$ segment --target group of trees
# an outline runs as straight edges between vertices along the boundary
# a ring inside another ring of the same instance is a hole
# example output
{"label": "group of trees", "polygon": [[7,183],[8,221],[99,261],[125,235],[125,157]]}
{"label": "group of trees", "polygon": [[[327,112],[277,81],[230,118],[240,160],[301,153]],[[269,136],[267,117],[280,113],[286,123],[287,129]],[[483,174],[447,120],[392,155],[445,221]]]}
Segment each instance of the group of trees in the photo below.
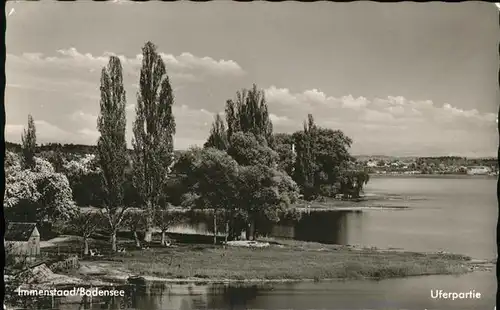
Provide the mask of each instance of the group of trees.
{"label": "group of trees", "polygon": [[36,130],[33,118],[30,116],[28,119],[28,126],[25,130],[22,136],[22,150],[21,155],[7,151],[5,161],[6,189],[4,193],[4,203],[6,218],[15,218],[22,221],[27,221],[38,222],[42,228],[58,220],[67,220],[78,211],[72,199],[72,191],[67,178],[63,173],[57,172],[49,162],[35,156],[36,138]]}
{"label": "group of trees", "polygon": [[[172,113],[173,97],[172,90],[165,66],[153,43],[147,42],[142,50],[143,57],[137,98],[136,115],[133,127],[133,152],[128,151],[125,137],[126,127],[126,95],[123,83],[122,66],[119,57],[111,56],[108,65],[102,69],[100,84],[100,113],[96,124],[100,134],[97,144],[95,155],[82,159],[68,160],[62,157],[60,148],[56,145],[46,152],[52,163],[35,156],[36,150],[36,131],[33,119],[29,115],[28,126],[22,137],[22,166],[13,166],[7,176],[6,207],[20,214],[20,210],[27,208],[33,211],[29,220],[40,222],[40,209],[47,213],[43,220],[58,220],[60,216],[72,221],[75,227],[82,227],[81,233],[85,240],[95,225],[87,225],[90,218],[95,223],[93,212],[79,212],[75,205],[74,200],[81,205],[94,205],[100,209],[100,222],[109,233],[112,251],[116,251],[116,236],[118,229],[125,224],[127,209],[137,206],[144,206],[145,222],[145,241],[150,242],[156,212],[165,200],[163,196],[167,177],[167,172],[173,160],[173,136],[175,132],[175,121]],[[31,207],[34,203],[38,203],[37,208]],[[13,214],[12,218],[21,219]]]}
{"label": "group of trees", "polygon": [[[138,231],[144,232],[144,241],[150,243],[154,226],[162,230],[162,244],[166,243],[165,232],[178,218],[169,210],[173,204],[195,209],[210,209],[214,219],[214,243],[218,222],[224,223],[227,238],[236,238],[245,230],[250,240],[267,231],[271,223],[298,215],[291,207],[302,194],[305,199],[313,199],[321,196],[334,197],[340,194],[346,197],[357,197],[368,180],[367,172],[354,169],[349,151],[352,141],[340,131],[318,127],[310,114],[303,129],[292,134],[274,134],[264,94],[255,84],[251,89],[237,92],[235,99],[226,101],[225,116],[216,115],[207,141],[203,147],[194,147],[181,154],[174,153],[173,139],[176,129],[172,108],[174,97],[164,62],[152,42],[147,42],[142,50],[142,63],[133,130],[132,150],[127,150],[126,137],[126,94],[123,84],[122,66],[118,57],[111,56],[108,65],[102,69],[100,84],[100,112],[97,123],[100,135],[93,155],[72,158],[64,155],[60,145],[49,145],[42,152],[46,160],[36,156],[36,131],[33,119],[29,116],[28,127],[22,138],[21,158],[15,158],[16,154],[10,152],[7,161],[7,176],[6,207],[18,216],[29,210],[24,220],[48,221],[69,220],[71,228],[83,237],[86,251],[88,247],[87,240],[96,229],[104,228],[108,231],[112,250],[117,251],[116,238],[118,228],[129,227],[139,247]],[[76,206],[95,206],[100,212],[79,210]]]}
{"label": "group of trees", "polygon": [[305,199],[314,199],[322,196],[334,197],[340,194],[347,198],[357,198],[368,180],[368,172],[355,169],[349,151],[352,141],[340,131],[323,128],[316,125],[312,115],[308,115],[308,120],[303,129],[292,134],[274,134],[264,94],[255,85],[250,89],[237,92],[235,100],[227,100],[225,110],[225,119],[220,115],[216,115],[208,138],[203,149],[195,148],[184,154],[174,167],[176,172],[184,177],[184,188],[187,192],[183,200],[188,205],[198,207],[211,207],[214,211],[214,227],[218,213],[225,220],[227,233],[231,238],[239,235],[241,226],[247,230],[247,237],[252,239],[259,233],[263,233],[268,225],[294,212],[289,208],[302,194]]}

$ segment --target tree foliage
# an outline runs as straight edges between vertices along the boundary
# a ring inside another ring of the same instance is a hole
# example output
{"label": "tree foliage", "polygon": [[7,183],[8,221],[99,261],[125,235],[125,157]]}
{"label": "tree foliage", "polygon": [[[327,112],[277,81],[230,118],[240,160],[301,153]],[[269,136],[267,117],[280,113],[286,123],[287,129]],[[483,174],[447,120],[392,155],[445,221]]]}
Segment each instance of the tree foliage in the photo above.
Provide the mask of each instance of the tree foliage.
{"label": "tree foliage", "polygon": [[289,175],[292,176],[294,172],[296,160],[296,154],[293,148],[294,143],[293,138],[291,134],[283,133],[278,133],[274,135],[274,149],[278,155],[278,169],[284,171]]}
{"label": "tree foliage", "polygon": [[124,200],[124,194],[125,170],[128,164],[125,135],[126,129],[126,100],[125,91],[123,86],[122,67],[119,58],[115,56],[111,56],[107,67],[103,68],[101,74],[101,87],[100,114],[98,118],[97,125],[100,135],[97,144],[97,154],[98,162],[101,172],[102,187],[104,192],[103,199],[105,211],[103,213],[107,220],[109,228],[112,250],[116,252],[116,232],[121,223],[125,211],[127,206]]}
{"label": "tree foliage", "polygon": [[275,223],[280,220],[280,215],[288,209],[298,198],[298,194],[299,190],[295,182],[285,173],[264,165],[255,165],[251,166],[245,166],[240,168],[238,184],[238,205],[243,216],[248,226],[247,237],[254,239],[258,233],[263,231],[269,222]]}
{"label": "tree foliage", "polygon": [[156,46],[152,42],[147,42],[141,51],[143,55],[136,109],[136,117],[133,127],[134,138],[132,143],[134,150],[133,160],[134,172],[134,185],[141,196],[146,206],[148,227],[148,231],[145,237],[146,241],[151,241],[151,230],[155,211],[161,198],[165,185],[169,168],[173,161],[173,136],[175,132],[175,121],[172,112],[172,107],[174,103],[174,97],[164,62],[156,50]]}
{"label": "tree foliage", "polygon": [[[209,208],[213,210],[215,227],[217,227],[216,218],[218,211],[230,212],[235,209],[237,191],[238,163],[225,152],[212,148],[199,149],[193,148],[180,159],[176,166],[176,170],[187,178],[188,191],[184,197],[184,204],[193,208]],[[216,232],[214,228],[214,244],[216,241]]]}
{"label": "tree foliage", "polygon": [[22,146],[23,162],[24,168],[32,169],[35,165],[34,159],[36,151],[36,129],[33,117],[30,115],[28,115],[28,124],[26,129],[24,129],[21,139],[22,141]]}
{"label": "tree foliage", "polygon": [[251,133],[245,133],[240,131],[235,133],[231,136],[230,145],[228,152],[239,164],[244,166],[259,165],[263,165],[271,167],[276,167],[278,160],[278,155],[274,150],[267,146],[266,141],[259,136],[256,136]]}
{"label": "tree foliage", "polygon": [[273,138],[273,126],[269,116],[268,107],[266,102],[264,93],[262,90],[258,90],[256,85],[254,84],[250,90],[244,89],[237,92],[235,100],[231,99],[227,101],[225,110],[227,127],[227,136],[230,141],[232,135],[238,132],[251,133],[257,137],[261,137],[266,141],[267,145],[272,146]]}
{"label": "tree foliage", "polygon": [[72,192],[65,174],[56,173],[50,163],[42,159],[35,157],[34,160],[35,165],[32,170],[28,169],[22,169],[20,165],[14,164],[6,170],[6,189],[4,193],[4,206],[6,210],[6,217],[11,220],[45,222],[52,222],[69,220],[77,209],[72,199]]}
{"label": "tree foliage", "polygon": [[304,130],[293,133],[292,138],[296,153],[296,159],[293,171],[293,178],[299,185],[305,198],[310,199],[321,196],[334,197],[339,194],[353,198],[359,197],[359,193],[368,180],[368,175],[366,171],[358,171],[352,167],[353,158],[349,152],[352,140],[341,131],[324,128],[317,126],[314,121],[313,116],[309,114],[307,122],[304,123]]}
{"label": "tree foliage", "polygon": [[101,181],[102,177],[102,171],[95,155],[91,154],[86,154],[88,155],[65,162],[62,168],[62,171],[67,177],[71,187],[75,203],[80,206],[94,206],[98,207],[103,205],[104,194],[103,185]]}
{"label": "tree foliage", "polygon": [[206,148],[210,147],[225,151],[228,147],[229,142],[228,140],[226,128],[224,121],[220,115],[221,114],[216,114],[214,122],[211,129],[209,137],[204,145]]}

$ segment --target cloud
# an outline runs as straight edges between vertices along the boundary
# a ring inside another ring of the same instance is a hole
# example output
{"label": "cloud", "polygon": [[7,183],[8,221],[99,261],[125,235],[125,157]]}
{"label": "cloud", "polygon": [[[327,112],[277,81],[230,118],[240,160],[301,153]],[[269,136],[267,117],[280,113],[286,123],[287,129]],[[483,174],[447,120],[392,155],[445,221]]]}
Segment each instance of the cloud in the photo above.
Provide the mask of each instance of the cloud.
{"label": "cloud", "polygon": [[361,97],[355,98],[351,95],[349,95],[341,98],[342,106],[346,108],[355,109],[359,109],[367,106],[369,102],[368,101],[365,97]]}
{"label": "cloud", "polygon": [[[63,69],[84,69],[88,72],[94,72],[99,70],[107,64],[111,55],[117,56],[121,60],[125,73],[137,74],[142,62],[142,55],[140,54],[130,57],[109,52],[104,52],[100,55],[94,55],[90,53],[82,53],[72,46],[71,48],[57,50],[53,56],[47,56],[41,53],[24,53],[20,55],[7,54],[7,66],[41,67],[45,68],[49,67]],[[165,61],[168,73],[174,77],[180,79],[192,80],[202,76],[214,76],[218,77],[231,76],[243,76],[245,72],[238,63],[232,60],[216,60],[210,57],[199,57],[187,52],[182,53],[178,56],[173,55],[160,52],[161,57]]]}
{"label": "cloud", "polygon": [[274,123],[272,124],[281,124],[290,121],[290,119],[286,116],[278,116],[272,113],[270,113],[269,116],[270,120]]}
{"label": "cloud", "polygon": [[185,69],[189,70],[205,72],[217,76],[225,76],[240,75],[245,74],[243,70],[234,60],[215,60],[210,57],[197,57],[190,53],[184,52],[180,56],[176,57],[170,54],[159,53],[166,63],[167,67],[178,69],[180,71]]}
{"label": "cloud", "polygon": [[389,123],[393,121],[394,120],[394,116],[392,114],[375,110],[365,109],[362,114],[361,119],[364,121],[368,122],[385,123]]}
{"label": "cloud", "polygon": [[[475,148],[484,153],[494,152],[498,143],[496,139],[496,113],[487,113],[474,109],[463,109],[447,103],[438,104],[430,100],[414,100],[399,96],[388,96],[384,98],[376,98],[356,97],[352,95],[338,96],[331,96],[317,89],[312,89],[301,92],[293,92],[289,89],[272,86],[265,90],[270,112],[275,120],[276,131],[292,132],[301,129],[302,123],[306,118],[308,113],[312,113],[317,124],[329,128],[342,130],[354,139],[353,152],[394,154],[400,152],[419,154],[430,152],[445,154],[452,152],[463,154],[467,153],[469,148]],[[286,122],[280,120],[286,118]]]}
{"label": "cloud", "polygon": [[296,95],[291,94],[289,90],[286,88],[278,88],[274,86],[272,86],[265,90],[265,96],[269,104],[270,103],[276,103],[286,105],[297,105],[300,103],[299,100]]}
{"label": "cloud", "polygon": [[334,115],[345,117],[345,116],[354,117],[361,114],[362,120],[371,121],[369,120],[391,122],[400,119],[407,121],[411,119],[425,118],[430,121],[432,119],[439,122],[440,118],[444,117],[453,121],[462,121],[466,119],[482,122],[490,123],[495,122],[497,115],[493,113],[482,113],[475,109],[467,110],[458,108],[446,103],[441,106],[436,105],[432,100],[410,100],[400,96],[389,96],[386,98],[375,98],[371,100],[361,96],[357,98],[351,95],[339,97],[329,96],[317,89],[307,90],[301,93],[292,93],[288,88],[278,88],[274,85],[265,90],[267,100],[271,108],[279,109],[293,105],[295,111],[303,112],[312,109],[322,111],[319,113],[328,112]]}
{"label": "cloud", "polygon": [[74,121],[86,123],[93,123],[94,125],[97,124],[97,115],[92,114],[90,113],[86,113],[80,110],[79,111],[75,111],[72,115],[71,113],[70,119]]}

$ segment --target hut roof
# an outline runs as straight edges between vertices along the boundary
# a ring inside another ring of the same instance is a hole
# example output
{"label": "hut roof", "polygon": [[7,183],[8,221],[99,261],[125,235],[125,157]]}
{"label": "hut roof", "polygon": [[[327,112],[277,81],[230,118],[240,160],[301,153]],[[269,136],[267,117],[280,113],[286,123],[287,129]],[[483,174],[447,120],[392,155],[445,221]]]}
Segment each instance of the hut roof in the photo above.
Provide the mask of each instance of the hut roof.
{"label": "hut roof", "polygon": [[5,233],[5,237],[4,237],[6,241],[28,241],[36,227],[36,223],[28,223],[14,222],[10,222],[7,228]]}

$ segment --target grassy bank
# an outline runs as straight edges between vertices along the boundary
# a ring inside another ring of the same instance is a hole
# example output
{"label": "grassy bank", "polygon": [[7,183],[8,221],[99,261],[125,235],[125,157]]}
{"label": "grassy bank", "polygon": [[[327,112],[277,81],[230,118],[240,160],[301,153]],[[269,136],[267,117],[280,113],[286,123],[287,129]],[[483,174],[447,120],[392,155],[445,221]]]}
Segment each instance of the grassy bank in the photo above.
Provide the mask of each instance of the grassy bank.
{"label": "grassy bank", "polygon": [[291,280],[354,279],[373,278],[378,279],[424,275],[449,274],[460,274],[469,271],[469,258],[460,255],[442,254],[426,254],[396,251],[383,251],[372,249],[359,249],[346,246],[337,246],[295,241],[280,241],[267,248],[217,247],[209,245],[180,245],[170,248],[156,248],[126,252],[98,260],[83,261],[80,272],[88,276],[92,275],[106,277],[134,275],[150,276],[173,279],[187,279],[242,280],[246,279],[261,280]]}

